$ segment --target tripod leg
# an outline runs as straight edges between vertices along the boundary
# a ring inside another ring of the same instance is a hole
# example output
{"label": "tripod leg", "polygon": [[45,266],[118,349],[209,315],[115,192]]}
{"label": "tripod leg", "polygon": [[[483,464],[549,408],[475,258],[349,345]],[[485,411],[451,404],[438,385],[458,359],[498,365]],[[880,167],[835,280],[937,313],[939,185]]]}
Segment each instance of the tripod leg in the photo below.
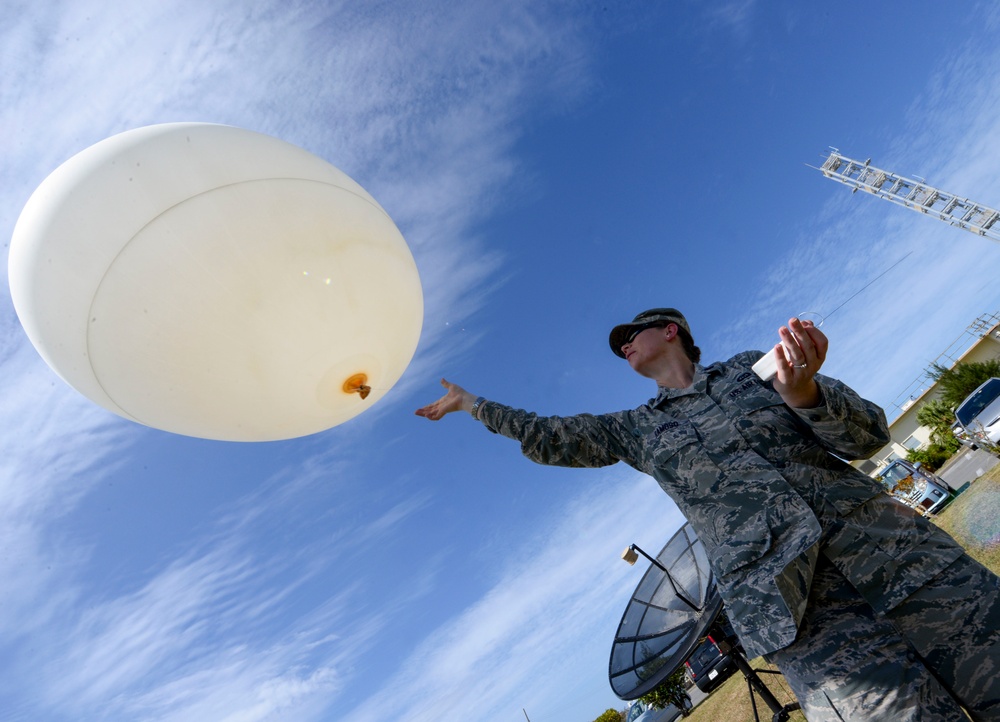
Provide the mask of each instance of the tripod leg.
{"label": "tripod leg", "polygon": [[753,684],[748,676],[744,675],[748,685],[748,691],[750,698],[753,713],[755,722],[760,722],[759,716],[756,703],[756,698],[754,692]]}

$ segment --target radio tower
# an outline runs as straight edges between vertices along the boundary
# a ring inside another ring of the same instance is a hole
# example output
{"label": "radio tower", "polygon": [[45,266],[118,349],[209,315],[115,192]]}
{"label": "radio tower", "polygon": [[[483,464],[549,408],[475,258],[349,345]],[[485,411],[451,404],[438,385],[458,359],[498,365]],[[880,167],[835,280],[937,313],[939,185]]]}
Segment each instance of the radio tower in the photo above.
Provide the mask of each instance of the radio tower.
{"label": "radio tower", "polygon": [[914,180],[871,166],[870,159],[862,162],[842,156],[835,148],[819,169],[827,177],[852,187],[854,192],[865,190],[879,197],[927,215],[935,217],[952,225],[1000,242],[1000,212],[993,209],[929,186],[922,179]]}

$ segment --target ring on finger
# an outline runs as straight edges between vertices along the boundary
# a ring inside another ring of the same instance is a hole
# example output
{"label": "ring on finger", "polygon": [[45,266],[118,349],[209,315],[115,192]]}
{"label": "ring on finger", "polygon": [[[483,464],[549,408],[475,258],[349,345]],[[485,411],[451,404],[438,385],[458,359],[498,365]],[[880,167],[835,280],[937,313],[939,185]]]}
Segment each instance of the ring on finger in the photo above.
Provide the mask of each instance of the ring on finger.
{"label": "ring on finger", "polygon": [[795,363],[794,368],[799,369],[803,369],[808,367],[808,366],[807,362],[802,364],[796,364]]}

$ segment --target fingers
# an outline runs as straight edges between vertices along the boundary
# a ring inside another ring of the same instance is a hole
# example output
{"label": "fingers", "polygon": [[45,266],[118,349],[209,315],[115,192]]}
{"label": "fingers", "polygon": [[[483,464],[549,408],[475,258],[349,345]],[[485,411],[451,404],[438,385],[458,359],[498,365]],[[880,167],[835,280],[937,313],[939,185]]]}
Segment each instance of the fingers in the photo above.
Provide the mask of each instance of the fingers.
{"label": "fingers", "polygon": [[438,403],[436,402],[414,411],[415,415],[434,421],[440,420],[443,416],[438,407]]}
{"label": "fingers", "polygon": [[825,360],[828,343],[826,336],[810,321],[802,321],[793,317],[784,328],[779,329],[779,333],[782,343],[781,357],[793,367],[797,369],[809,368],[812,373],[816,372]]}
{"label": "fingers", "polygon": [[416,410],[415,415],[434,421],[438,421],[450,412],[461,410],[462,401],[466,393],[461,387],[442,378],[439,383],[447,390],[446,394],[434,402]]}
{"label": "fingers", "polygon": [[817,359],[821,365],[825,360],[829,344],[828,339],[822,331],[810,322],[802,322],[806,332],[814,345]]}
{"label": "fingers", "polygon": [[791,353],[786,347],[786,342],[776,344],[775,349],[777,380],[781,383],[786,385],[794,383],[795,376],[808,368],[808,364],[804,363],[796,363]]}
{"label": "fingers", "polygon": [[[420,408],[415,411],[415,415],[434,421],[440,420],[447,412],[444,407],[451,391],[449,388],[449,393],[432,403]],[[442,378],[441,384],[447,388],[449,385],[447,381]]]}
{"label": "fingers", "polygon": [[415,414],[433,421],[441,420],[446,414],[456,409],[453,402],[452,404],[451,392],[434,402],[416,410]]}
{"label": "fingers", "polygon": [[779,329],[780,343],[775,346],[777,369],[775,388],[789,406],[803,408],[813,407],[819,403],[821,398],[814,377],[825,360],[828,347],[828,339],[812,322],[791,318],[787,326]]}
{"label": "fingers", "polygon": [[452,383],[448,381],[444,378],[440,379],[440,383],[443,387],[447,389],[449,393],[456,394],[460,394],[464,393],[464,389],[456,384]]}

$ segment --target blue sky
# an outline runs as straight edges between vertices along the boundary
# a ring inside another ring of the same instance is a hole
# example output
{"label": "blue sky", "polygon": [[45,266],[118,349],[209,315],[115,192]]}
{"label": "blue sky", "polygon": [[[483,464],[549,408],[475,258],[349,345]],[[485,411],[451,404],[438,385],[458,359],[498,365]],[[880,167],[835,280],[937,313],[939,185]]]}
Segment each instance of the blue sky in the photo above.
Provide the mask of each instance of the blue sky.
{"label": "blue sky", "polygon": [[0,301],[0,580],[0,720],[521,720],[590,720],[618,702],[607,683],[608,653],[622,611],[642,572],[617,558],[630,542],[657,551],[681,521],[656,484],[627,468],[572,470],[538,467],[520,457],[517,446],[456,415],[432,425],[411,412],[439,395],[442,375],[490,398],[553,415],[617,410],[641,403],[655,392],[607,349],[607,331],[645,308],[671,304],[685,311],[707,360],[773,344],[777,327],[799,310],[830,311],[908,251],[905,262],[826,321],[832,347],[825,371],[886,405],[979,314],[1000,310],[1000,246],[841,186],[813,171],[827,145],[988,205],[1000,205],[1000,14],[991,3],[611,2],[155,2],[127,4],[7,0],[0,37],[1,221],[5,248],[23,204],[44,177],[69,156],[114,133],[152,123],[188,120],[228,123],[279,136],[326,158],[364,185],[393,217],[414,251],[425,293],[424,329],[416,357],[398,385],[369,412],[327,432],[288,442],[237,444],[186,438],[128,423],[86,401],[46,367],[24,336],[6,292]]}

